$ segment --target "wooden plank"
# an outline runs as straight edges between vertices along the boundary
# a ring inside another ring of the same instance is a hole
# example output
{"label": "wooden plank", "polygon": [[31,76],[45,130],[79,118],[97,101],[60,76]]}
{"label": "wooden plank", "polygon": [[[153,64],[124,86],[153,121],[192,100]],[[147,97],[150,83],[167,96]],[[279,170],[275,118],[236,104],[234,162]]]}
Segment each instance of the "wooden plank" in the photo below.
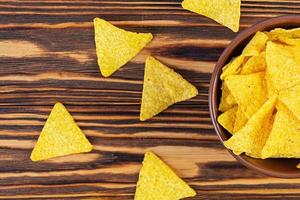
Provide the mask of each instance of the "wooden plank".
{"label": "wooden plank", "polygon": [[[208,19],[181,9],[179,0],[103,0],[99,1],[89,0],[23,0],[0,0],[0,154],[0,199],[132,199],[144,151],[153,150],[161,157],[198,192],[198,196],[192,199],[222,199],[226,200],[259,199],[299,199],[300,187],[300,179],[289,180],[270,178],[252,172],[235,161],[218,141],[211,124],[207,100],[210,75],[220,54],[236,34]],[[145,58],[151,54],[176,70],[199,89],[200,95],[189,101],[177,104],[148,122],[139,122],[139,111]],[[29,156],[36,140],[55,101],[62,101],[67,107],[96,148],[92,153],[65,157],[38,163],[30,162]],[[95,17],[102,17],[127,30],[153,33],[155,37],[152,43],[135,58],[110,78],[101,77],[96,60],[92,20]],[[292,0],[245,0],[242,4],[241,30],[261,20],[284,14],[300,14],[300,1]]]}

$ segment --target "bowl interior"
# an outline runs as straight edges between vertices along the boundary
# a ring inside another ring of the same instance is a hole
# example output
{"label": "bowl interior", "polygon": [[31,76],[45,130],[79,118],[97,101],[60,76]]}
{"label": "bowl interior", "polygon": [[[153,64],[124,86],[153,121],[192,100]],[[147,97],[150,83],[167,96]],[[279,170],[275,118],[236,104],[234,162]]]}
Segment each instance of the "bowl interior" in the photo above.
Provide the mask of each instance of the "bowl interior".
{"label": "bowl interior", "polygon": [[[242,32],[234,39],[224,51],[218,61],[215,67],[214,71],[212,75],[209,94],[210,112],[213,124],[216,131],[220,140],[223,142],[227,140],[231,137],[231,134],[226,131],[222,126],[218,124],[217,119],[220,113],[218,110],[218,106],[220,102],[221,92],[221,85],[222,83],[219,77],[222,71],[222,67],[230,61],[234,57],[240,55],[243,49],[246,45],[251,39],[257,31],[267,31],[271,30],[275,28],[295,28],[300,27],[300,15],[292,15],[290,16],[285,16],[273,18],[256,24]],[[300,169],[297,169],[296,166],[300,161],[300,159],[264,159],[266,160],[252,158],[247,156],[243,154],[239,156],[234,155],[230,150],[230,152],[236,159],[249,168],[261,173],[271,176],[285,178],[300,178]]]}

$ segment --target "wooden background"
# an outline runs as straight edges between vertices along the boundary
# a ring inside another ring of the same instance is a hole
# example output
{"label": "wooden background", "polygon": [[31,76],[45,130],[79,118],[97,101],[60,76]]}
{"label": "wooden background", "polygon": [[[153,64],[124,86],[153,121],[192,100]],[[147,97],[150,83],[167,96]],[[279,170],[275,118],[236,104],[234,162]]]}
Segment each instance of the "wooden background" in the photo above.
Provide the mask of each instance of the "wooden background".
{"label": "wooden background", "polygon": [[[235,161],[219,142],[213,129],[208,110],[208,90],[210,75],[220,54],[236,34],[208,19],[184,10],[180,7],[180,0],[57,0],[0,0],[0,199],[118,199],[122,200],[133,199],[138,174],[145,150],[151,149],[161,157],[198,192],[198,196],[191,199],[221,199],[225,200],[250,199],[300,199],[300,179],[288,180],[267,177],[254,173]],[[201,95],[187,102],[179,103],[148,122],[138,122],[145,57],[151,54],[173,68],[198,87]],[[34,163],[28,158],[47,117],[56,100],[63,102],[94,145],[95,149],[92,153],[55,159],[47,162]],[[94,17],[100,17],[128,30],[154,33],[155,38],[152,43],[128,64],[111,77],[105,79],[100,75],[96,61],[93,26],[92,21]],[[300,0],[243,0],[242,5],[241,30],[261,20],[284,14],[300,14]]]}

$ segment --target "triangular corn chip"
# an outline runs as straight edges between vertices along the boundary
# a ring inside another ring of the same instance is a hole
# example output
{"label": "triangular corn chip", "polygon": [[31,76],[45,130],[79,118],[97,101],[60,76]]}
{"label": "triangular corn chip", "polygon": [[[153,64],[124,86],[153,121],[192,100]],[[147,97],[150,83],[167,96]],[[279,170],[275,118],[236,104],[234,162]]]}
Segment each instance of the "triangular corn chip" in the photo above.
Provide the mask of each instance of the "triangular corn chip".
{"label": "triangular corn chip", "polygon": [[77,125],[74,120],[70,114],[66,109],[62,103],[56,103],[52,110],[50,115],[47,120],[36,144],[32,152],[31,157],[31,161],[37,161],[49,159],[54,157],[65,156],[65,155],[89,152],[92,150],[92,146],[84,134]]}
{"label": "triangular corn chip", "polygon": [[223,70],[221,76],[220,75],[221,80],[224,80],[227,76],[231,75],[235,75],[239,74],[246,59],[244,56],[240,56],[236,57],[232,59],[231,60],[228,64],[224,66],[222,70]]}
{"label": "triangular corn chip", "polygon": [[96,50],[98,58],[98,63],[101,72],[104,77],[108,77],[138,54],[152,39],[153,37],[151,33],[136,33],[123,30],[118,28],[114,26],[108,22],[99,18],[95,18],[94,21],[95,34]]}
{"label": "triangular corn chip", "polygon": [[223,67],[223,71],[220,77],[222,81],[223,80],[228,76],[233,75],[243,74],[247,74],[264,71],[266,67],[265,55],[264,50],[266,46],[268,38],[266,34],[261,32],[257,32],[251,40],[244,49],[241,55],[232,59],[231,60],[228,64]]}
{"label": "triangular corn chip", "polygon": [[184,198],[196,196],[196,192],[186,183],[175,174],[169,166],[168,166],[153,153],[148,151],[145,155],[142,168],[141,168],[135,194],[134,200],[178,200]]}
{"label": "triangular corn chip", "polygon": [[259,54],[259,55],[251,57],[245,64],[242,68],[240,74],[242,74],[242,75],[254,73],[261,72],[266,70],[266,61],[265,56],[266,56],[265,52],[263,52]]}
{"label": "triangular corn chip", "polygon": [[271,75],[270,75],[268,70],[266,70],[265,73],[265,78],[267,87],[267,91],[268,97],[270,97],[274,95],[278,95],[278,93],[272,81]]}
{"label": "triangular corn chip", "polygon": [[299,165],[298,163],[297,168],[300,169],[300,164]]}
{"label": "triangular corn chip", "polygon": [[271,41],[279,42],[285,44],[295,46],[300,45],[300,28],[291,29],[285,30],[287,29],[277,28],[271,31],[266,33],[269,37]]}
{"label": "triangular corn chip", "polygon": [[278,37],[278,42],[289,45],[294,46],[300,46],[300,38],[295,39],[281,36]]}
{"label": "triangular corn chip", "polygon": [[300,46],[293,47],[275,43],[271,42],[268,42],[266,50],[267,71],[268,77],[267,81],[270,82],[268,85],[272,85],[277,93],[284,89],[300,84]]}
{"label": "triangular corn chip", "polygon": [[184,0],[182,3],[182,7],[187,10],[200,14],[212,19],[221,24],[231,29],[232,31],[237,32],[239,29],[240,12],[241,0]]}
{"label": "triangular corn chip", "polygon": [[298,120],[300,120],[300,85],[296,85],[298,86],[295,86],[286,90],[283,90],[281,93],[280,91],[279,97],[280,101],[291,111]]}
{"label": "triangular corn chip", "polygon": [[183,77],[171,69],[164,65],[151,56],[147,58],[145,70],[143,91],[140,118],[141,121],[143,121],[151,118],[175,103],[182,101],[184,101],[196,96],[198,92],[197,88],[184,79]]}
{"label": "triangular corn chip", "polygon": [[267,140],[272,128],[272,117],[276,102],[278,97],[274,96],[264,103],[264,105],[252,116],[244,127],[237,132],[228,140],[224,144],[227,148],[231,149],[234,153],[238,155],[244,152],[253,157],[257,157],[257,158],[261,157],[261,152]]}
{"label": "triangular corn chip", "polygon": [[234,133],[238,132],[242,127],[244,127],[248,120],[248,119],[242,110],[240,106],[239,106],[236,113],[235,121],[234,125],[233,132]]}
{"label": "triangular corn chip", "polygon": [[261,32],[257,32],[244,49],[242,53],[242,55],[246,57],[247,56],[256,56],[263,52],[266,47],[267,41],[268,41],[268,37],[265,33]]}
{"label": "triangular corn chip", "polygon": [[273,37],[279,36],[281,35],[286,37],[295,38],[300,38],[300,28],[288,29],[278,28],[276,28],[267,33],[269,35],[270,39],[274,39]]}
{"label": "triangular corn chip", "polygon": [[233,107],[233,106],[237,104],[234,98],[230,92],[226,84],[224,83],[226,82],[223,82],[222,87],[222,95],[219,107],[219,110],[222,112],[224,112],[228,110]]}
{"label": "triangular corn chip", "polygon": [[262,105],[267,99],[267,92],[265,84],[264,76],[264,72],[258,72],[260,73],[256,73],[247,75],[233,75],[229,76],[225,79],[225,83],[226,83],[231,93],[235,99],[242,110],[249,119]]}
{"label": "triangular corn chip", "polygon": [[272,131],[262,151],[262,158],[300,158],[300,121],[287,109],[283,106],[278,106]]}
{"label": "triangular corn chip", "polygon": [[235,121],[236,116],[238,107],[236,106],[232,108],[221,114],[218,118],[218,123],[222,125],[226,130],[232,134],[233,134],[234,127]]}

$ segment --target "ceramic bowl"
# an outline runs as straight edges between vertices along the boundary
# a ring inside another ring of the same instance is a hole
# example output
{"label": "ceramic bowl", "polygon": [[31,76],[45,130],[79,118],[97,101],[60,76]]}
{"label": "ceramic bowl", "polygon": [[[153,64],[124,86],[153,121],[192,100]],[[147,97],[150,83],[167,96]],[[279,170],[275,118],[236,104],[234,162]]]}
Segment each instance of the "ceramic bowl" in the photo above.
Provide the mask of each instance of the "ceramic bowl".
{"label": "ceramic bowl", "polygon": [[[284,16],[272,18],[258,23],[247,29],[238,34],[234,40],[229,44],[220,57],[218,61],[212,74],[210,85],[209,94],[209,101],[210,113],[214,128],[219,138],[222,143],[230,138],[231,136],[217,121],[217,119],[220,114],[218,110],[218,106],[220,102],[221,92],[221,84],[220,75],[224,66],[234,57],[238,56],[246,45],[254,35],[257,31],[267,31],[271,30],[275,28],[295,28],[300,27],[300,15],[290,15],[288,16]],[[232,155],[241,163],[247,167],[257,172],[270,176],[284,178],[300,178],[300,169],[297,169],[296,166],[300,161],[300,159],[264,159],[266,160],[252,158],[247,156],[243,154],[239,156],[235,155],[229,150]]]}

